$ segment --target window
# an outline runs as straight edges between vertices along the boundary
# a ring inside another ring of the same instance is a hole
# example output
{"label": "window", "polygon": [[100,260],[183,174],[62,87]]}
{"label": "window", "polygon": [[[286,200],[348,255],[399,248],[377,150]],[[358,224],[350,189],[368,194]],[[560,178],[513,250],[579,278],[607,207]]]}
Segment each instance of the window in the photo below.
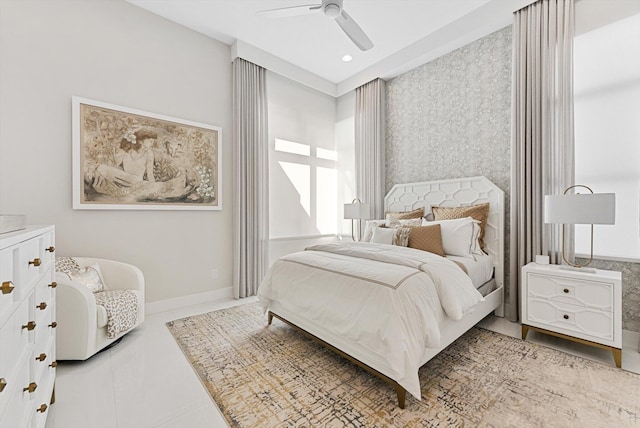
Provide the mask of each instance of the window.
{"label": "window", "polygon": [[[601,27],[576,37],[574,47],[575,146],[576,184],[588,185],[596,193],[616,193],[616,222],[614,226],[594,225],[594,254],[601,257],[640,260],[640,13]],[[590,254],[590,227],[586,225],[576,225],[576,254]]]}
{"label": "window", "polygon": [[279,139],[275,139],[270,162],[270,230],[271,238],[298,237],[337,234],[337,173],[336,166],[337,154],[335,150]]}

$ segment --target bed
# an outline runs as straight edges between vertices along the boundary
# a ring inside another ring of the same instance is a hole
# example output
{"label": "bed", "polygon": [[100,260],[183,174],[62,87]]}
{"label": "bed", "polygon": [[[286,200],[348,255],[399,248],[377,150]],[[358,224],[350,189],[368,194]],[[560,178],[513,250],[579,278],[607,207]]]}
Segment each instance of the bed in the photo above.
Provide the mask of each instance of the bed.
{"label": "bed", "polygon": [[340,243],[315,246],[279,259],[269,270],[258,292],[259,299],[268,316],[268,325],[276,317],[394,386],[397,394],[399,408],[405,408],[406,391],[420,400],[421,396],[418,374],[419,368],[493,311],[502,317],[504,270],[504,192],[485,177],[466,178],[394,185],[385,198],[385,211],[410,211],[423,206],[428,214],[433,206],[458,207],[489,203],[489,213],[484,232],[484,257],[470,262],[403,247],[368,243]]}

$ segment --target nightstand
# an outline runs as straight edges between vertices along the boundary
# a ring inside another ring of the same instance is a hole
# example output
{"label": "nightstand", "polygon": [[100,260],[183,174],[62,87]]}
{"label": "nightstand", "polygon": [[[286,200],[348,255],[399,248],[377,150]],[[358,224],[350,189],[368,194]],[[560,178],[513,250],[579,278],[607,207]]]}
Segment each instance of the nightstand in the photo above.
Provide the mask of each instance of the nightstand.
{"label": "nightstand", "polygon": [[622,299],[621,272],[598,270],[594,273],[563,269],[556,265],[542,265],[530,263],[522,268],[523,277],[521,295],[522,325],[522,339],[525,340],[529,329],[581,343],[611,350],[617,367],[621,368],[622,330]]}

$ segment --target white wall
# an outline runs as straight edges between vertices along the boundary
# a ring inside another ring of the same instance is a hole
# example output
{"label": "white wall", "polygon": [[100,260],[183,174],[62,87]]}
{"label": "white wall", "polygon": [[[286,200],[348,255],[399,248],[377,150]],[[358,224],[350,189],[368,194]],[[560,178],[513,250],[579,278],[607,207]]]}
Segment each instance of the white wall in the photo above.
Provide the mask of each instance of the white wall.
{"label": "white wall", "polygon": [[[144,271],[147,282],[147,302],[222,289],[231,285],[232,248],[231,87],[230,47],[122,1],[43,1],[0,1],[0,212],[26,214],[30,224],[56,224],[57,255],[85,255],[127,261],[139,266]],[[72,211],[71,154],[71,99],[73,95],[222,127],[223,177],[222,211]],[[217,280],[212,279],[212,269],[219,269]]]}

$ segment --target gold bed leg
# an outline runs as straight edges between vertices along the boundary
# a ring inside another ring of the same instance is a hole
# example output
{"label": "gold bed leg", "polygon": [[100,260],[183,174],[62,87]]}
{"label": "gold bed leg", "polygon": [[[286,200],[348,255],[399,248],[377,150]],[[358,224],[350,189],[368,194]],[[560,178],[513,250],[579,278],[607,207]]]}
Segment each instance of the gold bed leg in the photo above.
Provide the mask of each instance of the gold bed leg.
{"label": "gold bed leg", "polygon": [[529,327],[525,325],[522,325],[522,340],[526,340],[526,337],[528,333]]}
{"label": "gold bed leg", "polygon": [[268,325],[271,325],[272,323],[273,318],[273,314],[270,310],[268,313]]}
{"label": "gold bed leg", "polygon": [[396,384],[395,388],[396,390],[398,402],[398,406],[402,409],[406,408],[405,407],[406,390],[401,386],[397,384]]}
{"label": "gold bed leg", "polygon": [[615,363],[618,368],[621,368],[622,352],[622,350],[620,349],[613,348],[612,351]]}

